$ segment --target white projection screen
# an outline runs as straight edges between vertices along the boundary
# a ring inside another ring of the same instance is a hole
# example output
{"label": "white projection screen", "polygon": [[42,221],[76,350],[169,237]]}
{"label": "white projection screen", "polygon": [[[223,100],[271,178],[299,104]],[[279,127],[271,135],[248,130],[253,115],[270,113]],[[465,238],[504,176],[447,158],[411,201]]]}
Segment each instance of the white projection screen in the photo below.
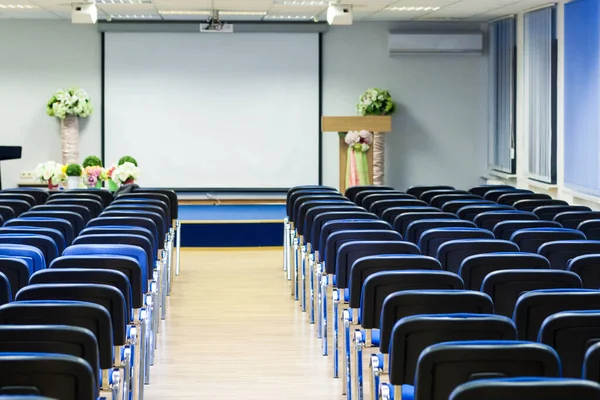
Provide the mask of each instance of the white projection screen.
{"label": "white projection screen", "polygon": [[319,33],[146,33],[106,32],[105,36],[104,117],[105,162],[109,165],[128,153],[137,159],[141,170],[140,185],[167,188],[275,189],[317,183],[319,170]]}

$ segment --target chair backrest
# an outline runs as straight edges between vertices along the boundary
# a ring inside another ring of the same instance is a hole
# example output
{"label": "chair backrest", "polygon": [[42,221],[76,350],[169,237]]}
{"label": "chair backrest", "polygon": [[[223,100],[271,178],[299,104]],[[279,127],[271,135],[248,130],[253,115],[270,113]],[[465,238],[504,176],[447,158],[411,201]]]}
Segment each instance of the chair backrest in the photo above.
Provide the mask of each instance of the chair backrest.
{"label": "chair backrest", "polygon": [[0,307],[0,326],[15,325],[23,325],[27,326],[36,325],[60,325],[81,327],[92,332],[98,343],[100,369],[110,369],[113,364],[113,337],[110,314],[104,307],[90,302],[48,301],[23,301],[10,303]]}
{"label": "chair backrest", "polygon": [[82,229],[83,229],[85,225],[83,217],[79,214],[71,211],[29,211],[21,214],[21,218],[38,217],[54,218],[66,220],[70,222],[72,226],[74,231],[74,235],[77,236]]}
{"label": "chair backrest", "polygon": [[473,341],[471,342],[448,342],[434,345],[427,348],[422,354],[418,363],[415,384],[415,399],[422,400],[446,400],[454,389],[459,385],[470,381],[487,377],[497,378],[504,377],[560,377],[561,373],[560,361],[555,351],[547,346],[536,343],[513,341]]}
{"label": "chair backrest", "polygon": [[3,225],[6,227],[34,227],[54,229],[59,230],[64,237],[66,246],[71,244],[75,236],[75,232],[72,223],[65,219],[42,217],[29,217],[25,218],[19,218],[8,221]]}
{"label": "chair backrest", "polygon": [[538,337],[539,342],[553,347],[559,355],[562,362],[563,370],[563,376],[571,378],[580,378],[582,371],[584,358],[587,351],[593,344],[600,343],[600,311],[595,310],[593,311],[567,311],[561,312],[551,315],[545,319],[541,327]]}
{"label": "chair backrest", "polygon": [[526,200],[552,200],[552,197],[546,194],[536,193],[530,194],[532,193],[505,193],[498,198],[497,202],[500,204],[504,204],[513,206],[517,201]]}
{"label": "chair backrest", "polygon": [[14,257],[15,258],[0,256],[0,273],[6,277],[10,286],[11,299],[15,297],[18,290],[27,285],[29,280],[30,272],[30,268],[26,260]]}
{"label": "chair backrest", "polygon": [[454,201],[467,200],[483,201],[482,197],[477,195],[461,193],[462,194],[440,194],[435,196],[431,199],[430,203],[433,207],[437,207],[441,209],[446,203]]}
{"label": "chair backrest", "polygon": [[29,202],[23,200],[13,199],[0,199],[0,206],[4,206],[9,207],[13,210],[16,216],[19,216],[30,209],[32,207]]}
{"label": "chair backrest", "polygon": [[498,211],[503,211],[516,210],[512,207],[507,205],[495,205],[468,205],[459,209],[456,213],[459,217],[459,218],[471,221],[474,221],[477,215],[485,212]]}
{"label": "chair backrest", "polygon": [[380,328],[383,305],[387,297],[393,293],[411,290],[462,290],[464,286],[462,281],[457,275],[449,273],[445,271],[425,270],[406,270],[402,271],[388,271],[378,272],[371,275],[364,282],[361,296],[362,302],[360,310],[360,321],[362,326],[366,329]]}
{"label": "chair backrest", "polygon": [[600,254],[589,254],[576,257],[568,261],[567,266],[567,270],[576,273],[582,280],[583,289],[600,289]]}
{"label": "chair backrest", "polygon": [[533,212],[536,208],[544,206],[552,206],[556,205],[561,206],[567,206],[568,204],[567,202],[562,200],[548,199],[523,199],[525,200],[520,200],[511,205],[518,210]]}
{"label": "chair backrest", "polygon": [[76,205],[85,207],[89,210],[91,218],[95,218],[101,213],[103,209],[103,205],[100,201],[84,198],[79,199],[77,198],[56,198],[48,201],[45,205]]}
{"label": "chair backrest", "polygon": [[40,234],[26,233],[28,234],[16,233],[2,233],[0,236],[0,244],[17,244],[33,246],[39,249],[42,253],[47,263],[51,262],[55,258],[59,256],[58,247],[55,241],[51,237]]}
{"label": "chair backrest", "polygon": [[159,245],[158,237],[158,230],[156,225],[152,219],[138,216],[139,217],[108,217],[96,218],[89,221],[86,227],[113,226],[133,226],[142,227],[148,229],[152,234],[154,238],[154,245],[156,249],[163,247],[161,242]]}
{"label": "chair backrest", "polygon": [[505,317],[487,314],[435,314],[431,315],[419,315],[406,317],[396,322],[392,332],[389,348],[389,371],[390,381],[396,384],[414,384],[416,370],[418,361],[421,354],[428,347],[442,342],[481,340],[516,340],[517,334],[516,329],[512,321]]}
{"label": "chair backrest", "polygon": [[583,232],[589,240],[600,240],[600,219],[595,220],[588,220],[581,222],[577,229]]}
{"label": "chair backrest", "polygon": [[17,215],[12,207],[6,206],[0,204],[0,216],[2,219],[2,221],[8,221],[12,219],[16,218]]}
{"label": "chair backrest", "polygon": [[304,226],[306,222],[306,215],[311,208],[318,207],[329,206],[344,205],[355,206],[353,203],[346,199],[340,198],[333,198],[333,196],[320,196],[323,197],[332,197],[329,199],[318,199],[318,196],[311,196],[306,199],[300,198],[295,202],[301,204],[297,212],[293,221],[296,229],[300,235],[304,235]]}
{"label": "chair backrest", "polygon": [[493,299],[496,314],[505,316],[509,318],[513,316],[515,306],[517,301],[522,294],[533,290],[550,289],[582,289],[581,279],[574,273],[566,271],[548,270],[536,270],[524,269],[522,270],[505,270],[493,272],[487,275],[482,284],[481,291],[489,295]]}
{"label": "chair backrest", "polygon": [[512,186],[506,185],[480,185],[469,189],[469,192],[473,194],[478,195],[483,197],[486,193],[494,190],[507,189],[516,189]]}
{"label": "chair backrest", "polygon": [[382,190],[384,191],[389,190],[393,190],[395,189],[389,186],[377,185],[362,185],[360,186],[356,186],[348,187],[345,191],[344,195],[349,199],[352,201],[354,201],[355,196],[359,193],[366,190]]}
{"label": "chair backrest", "polygon": [[448,241],[463,239],[494,239],[493,234],[489,231],[477,228],[436,228],[423,232],[419,241],[418,246],[421,251],[421,254],[436,257],[439,246]]}
{"label": "chair backrest", "polygon": [[166,232],[166,226],[165,222],[163,218],[160,214],[154,212],[144,211],[137,211],[118,210],[114,211],[104,211],[98,218],[111,217],[139,217],[151,219],[156,225],[157,229],[157,239],[161,249],[165,240]]}
{"label": "chair backrest", "polygon": [[[298,192],[307,191],[325,191],[338,192],[337,189],[329,186],[315,185],[299,185],[301,186],[296,186],[289,189],[286,194],[286,203],[294,203],[290,201],[292,196]],[[290,215],[288,209],[288,216]]]}
{"label": "chair backrest", "polygon": [[600,219],[600,212],[596,211],[571,211],[557,214],[553,220],[561,224],[566,228],[577,229],[580,224],[585,221],[590,220]]}
{"label": "chair backrest", "polygon": [[[171,199],[169,195],[163,193],[151,192],[138,192],[139,188],[134,188],[134,192],[115,194],[114,200],[110,205],[114,205],[117,200],[121,201],[125,200],[144,201],[149,201],[153,200],[160,201],[165,207],[160,207],[164,212],[165,221],[170,225],[171,215],[170,208],[171,210]],[[171,196],[175,193],[171,191],[172,192]]]}
{"label": "chair backrest", "polygon": [[19,200],[24,201],[28,203],[30,207],[34,207],[37,203],[35,199],[32,195],[24,193],[10,193],[2,191],[0,191],[0,202],[4,201],[5,200]]}
{"label": "chair backrest", "polygon": [[81,358],[62,354],[28,353],[5,353],[0,355],[0,387],[12,387],[29,388],[31,395],[40,393],[48,397],[63,400],[93,400],[97,398],[98,390],[95,386],[96,382],[93,371],[89,364]]}
{"label": "chair backrest", "polygon": [[408,188],[406,192],[416,197],[416,198],[420,198],[420,197],[424,192],[432,190],[455,190],[455,188],[451,186],[443,185],[434,185],[430,186],[413,186]]}
{"label": "chair backrest", "polygon": [[373,202],[368,210],[380,216],[388,209],[398,207],[425,207],[429,205],[422,200],[412,199],[391,199],[389,200],[380,200]]}
{"label": "chair backrest", "polygon": [[395,207],[389,208],[382,212],[380,216],[381,219],[391,224],[393,224],[395,218],[399,215],[404,213],[413,212],[419,212],[423,213],[427,212],[436,213],[442,212],[436,208],[428,206],[404,206],[402,207]]}
{"label": "chair backrest", "polygon": [[30,273],[46,268],[46,261],[43,252],[38,248],[30,245],[18,244],[0,243],[0,257],[13,257],[28,259],[28,266],[30,261],[33,268]]}
{"label": "chair backrest", "polygon": [[49,267],[51,269],[70,269],[111,270],[118,271],[124,274],[127,278],[131,287],[132,295],[132,306],[137,309],[144,306],[144,294],[148,292],[148,281],[146,278],[146,270],[142,268],[135,258],[126,256],[110,255],[94,254],[92,255],[80,255],[62,256],[54,260]]}
{"label": "chair backrest", "polygon": [[163,203],[159,205],[150,204],[140,201],[132,203],[123,203],[127,200],[116,200],[109,206],[104,209],[104,211],[146,211],[158,214],[162,217],[164,226],[166,231],[170,226],[171,222],[168,211],[168,206]]}
{"label": "chair backrest", "polygon": [[583,379],[585,379],[596,382],[600,382],[600,343],[596,343],[589,348],[586,353],[584,358],[583,373]]}
{"label": "chair backrest", "polygon": [[[146,252],[138,246],[133,245],[109,244],[83,244],[68,247],[63,254],[63,256],[84,256],[88,257],[107,256],[119,256],[130,257],[134,259],[142,269],[142,273],[144,273],[147,280],[151,280],[153,267],[151,262],[147,259]],[[85,265],[80,266],[85,268]]]}
{"label": "chair backrest", "polygon": [[511,379],[500,379],[480,380],[463,384],[457,387],[450,396],[449,400],[479,400],[483,399],[490,400],[520,399],[537,400],[562,400],[570,398],[581,400],[594,400],[600,398],[600,387],[597,383],[578,379],[554,378],[513,378]]}
{"label": "chair backrest", "polygon": [[466,258],[477,254],[509,252],[519,252],[519,247],[512,242],[493,239],[460,239],[445,242],[439,246],[436,257],[442,265],[443,269],[454,273],[458,273],[463,262]]}
{"label": "chair backrest", "polygon": [[371,205],[377,201],[384,200],[397,200],[406,199],[404,200],[413,199],[417,200],[414,196],[404,193],[392,191],[388,192],[380,192],[368,194],[366,191],[358,194],[357,197],[357,201],[362,195],[362,201],[358,204],[362,206],[366,209],[370,211]]}
{"label": "chair backrest", "polygon": [[62,253],[66,247],[66,242],[64,236],[58,229],[50,228],[37,227],[27,226],[8,226],[0,228],[0,235],[5,234],[10,234],[41,235],[52,238],[57,246],[58,254]]}
{"label": "chair backrest", "polygon": [[418,255],[403,255],[387,254],[385,255],[376,255],[360,258],[353,263],[350,270],[350,274],[348,286],[349,292],[349,304],[350,308],[359,308],[361,305],[361,295],[364,282],[371,275],[378,272],[389,271],[414,270],[436,270],[441,271],[441,266],[438,260],[430,257]]}
{"label": "chair backrest", "polygon": [[290,221],[294,221],[294,216],[298,209],[300,205],[299,203],[296,207],[296,202],[298,198],[308,196],[324,195],[328,195],[338,199],[345,199],[345,197],[336,190],[310,189],[304,189],[295,191],[288,195],[286,203],[286,207],[287,215]]}
{"label": "chair backrest", "polygon": [[36,284],[29,285],[19,291],[15,299],[17,301],[54,300],[77,301],[88,302],[97,304],[105,308],[110,313],[113,332],[113,341],[116,346],[123,346],[126,342],[126,327],[128,322],[125,306],[125,300],[122,294],[117,288],[108,285],[90,284]]}
{"label": "chair backrest", "polygon": [[550,289],[548,290],[537,290],[526,293],[520,296],[516,304],[513,319],[517,327],[519,335],[519,339],[535,341],[538,337],[539,332],[544,320],[551,315],[563,311],[588,310],[596,310],[600,309],[600,291],[589,290],[585,289]]}
{"label": "chair backrest", "polygon": [[557,241],[546,243],[540,246],[538,253],[547,258],[550,262],[552,269],[566,269],[569,260],[581,255],[592,254],[600,254],[600,241],[582,240],[573,240],[571,241]]}
{"label": "chair backrest", "polygon": [[151,243],[153,250],[153,254],[157,254],[156,253],[158,249],[154,247],[155,239],[151,231],[146,228],[137,226],[120,226],[117,225],[113,226],[101,226],[89,227],[85,228],[80,232],[80,236],[100,234],[130,234],[139,235],[145,237]]}
{"label": "chair backrest", "polygon": [[510,240],[518,245],[523,252],[537,253],[540,246],[546,243],[557,241],[586,240],[585,234],[575,229],[557,228],[527,228],[516,231],[511,236]]}
{"label": "chair backrest", "polygon": [[517,220],[534,221],[539,219],[535,214],[529,212],[512,210],[507,211],[497,211],[485,212],[477,215],[473,221],[478,227],[492,231],[498,223],[505,221],[519,221]]}
{"label": "chair backrest", "polygon": [[492,299],[484,293],[466,290],[404,290],[390,294],[385,299],[382,306],[380,321],[380,349],[382,353],[387,354],[389,350],[389,345],[393,328],[398,321],[404,318],[417,315],[430,314],[494,314]]}
{"label": "chair backrest", "polygon": [[431,204],[433,198],[442,195],[460,195],[473,196],[469,192],[462,190],[452,189],[454,190],[443,189],[438,190],[429,190],[422,193],[419,199]]}
{"label": "chair backrest", "polygon": [[[310,243],[316,240],[318,243],[318,234],[323,223],[327,218],[322,215],[326,214],[333,219],[338,219],[351,218],[355,215],[361,213],[367,213],[364,209],[357,206],[347,205],[341,205],[339,206],[332,206],[312,207],[307,213],[305,218],[304,237],[305,242]],[[353,213],[351,214],[328,215],[331,213]],[[377,215],[371,214],[371,219],[377,219]]]}
{"label": "chair backrest", "polygon": [[10,282],[7,276],[1,272],[0,273],[0,305],[9,303],[12,299],[12,293],[11,289]]}
{"label": "chair backrest", "polygon": [[334,220],[326,221],[322,226],[319,235],[319,242],[315,249],[321,251],[321,261],[324,260],[324,254],[328,237],[333,233],[344,230],[392,230],[390,224],[384,221],[371,219],[371,214],[359,214],[358,218]]}
{"label": "chair backrest", "polygon": [[419,221],[429,219],[443,219],[458,220],[458,217],[455,215],[450,213],[438,212],[433,213],[429,212],[409,212],[407,213],[403,213],[396,216],[392,225],[394,230],[400,232],[405,237],[408,226],[415,221]]}
{"label": "chair backrest", "polygon": [[579,211],[592,211],[589,207],[585,206],[561,205],[552,205],[548,206],[541,206],[534,209],[533,211],[541,220],[545,220],[552,221],[556,215],[564,212]]}
{"label": "chair backrest", "polygon": [[67,212],[72,212],[80,215],[83,219],[84,226],[92,217],[90,210],[86,206],[71,204],[59,204],[48,203],[38,206],[32,207],[29,211],[40,211],[44,212],[48,211]]}
{"label": "chair backrest", "polygon": [[456,214],[458,210],[465,206],[480,205],[495,205],[496,203],[488,200],[484,200],[480,199],[481,200],[455,200],[444,203],[442,207],[441,206],[442,211]]}
{"label": "chair backrest", "polygon": [[509,270],[513,270],[550,269],[550,262],[544,257],[537,254],[517,252],[518,253],[499,253],[479,254],[468,257],[463,260],[458,273],[465,282],[465,288],[469,290],[480,290],[482,284],[486,276],[494,271]]}
{"label": "chair backrest", "polygon": [[409,223],[406,229],[405,239],[413,243],[418,243],[423,233],[428,230],[442,228],[476,228],[476,225],[470,221],[459,220],[458,218],[454,219],[449,218],[447,219],[429,219],[424,219],[416,220]]}
{"label": "chair backrest", "polygon": [[153,263],[156,257],[152,244],[147,238],[141,235],[133,234],[92,234],[80,236],[75,239],[72,246],[81,245],[106,244],[133,245],[142,248],[146,254],[147,260]]}
{"label": "chair backrest", "polygon": [[3,189],[1,193],[18,193],[16,194],[22,193],[27,194],[33,196],[37,204],[44,204],[47,200],[49,196],[48,191],[42,188],[14,188],[10,189]]}
{"label": "chair backrest", "polygon": [[522,229],[537,228],[563,228],[560,224],[552,221],[538,220],[525,220],[517,221],[512,220],[508,221],[504,221],[497,223],[493,229],[493,233],[497,239],[508,240],[511,238],[513,233],[517,231]]}
{"label": "chair backrest", "polygon": [[134,194],[148,194],[148,193],[152,194],[154,193],[166,195],[170,201],[170,208],[169,212],[171,219],[175,220],[179,218],[178,209],[178,197],[175,191],[165,189],[147,188],[138,188],[134,190]]}
{"label": "chair backrest", "polygon": [[105,207],[109,206],[113,200],[114,197],[112,192],[104,189],[98,189],[93,188],[89,189],[70,189],[63,192],[66,196],[72,197],[76,196],[79,198],[84,197],[91,198],[94,196],[100,199]]}
{"label": "chair backrest", "polygon": [[524,189],[511,188],[508,188],[504,189],[498,189],[490,191],[489,191],[484,195],[484,199],[489,200],[496,202],[498,202],[499,198],[503,195],[508,194],[533,194],[533,191]]}

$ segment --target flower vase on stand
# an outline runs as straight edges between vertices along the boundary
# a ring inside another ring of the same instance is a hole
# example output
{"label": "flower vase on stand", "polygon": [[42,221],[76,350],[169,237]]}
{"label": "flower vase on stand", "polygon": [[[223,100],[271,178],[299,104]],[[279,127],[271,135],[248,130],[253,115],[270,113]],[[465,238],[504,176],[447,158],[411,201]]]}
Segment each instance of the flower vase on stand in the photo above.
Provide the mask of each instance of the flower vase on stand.
{"label": "flower vase on stand", "polygon": [[68,188],[71,189],[78,189],[80,185],[80,182],[81,178],[77,176],[69,176],[67,179]]}

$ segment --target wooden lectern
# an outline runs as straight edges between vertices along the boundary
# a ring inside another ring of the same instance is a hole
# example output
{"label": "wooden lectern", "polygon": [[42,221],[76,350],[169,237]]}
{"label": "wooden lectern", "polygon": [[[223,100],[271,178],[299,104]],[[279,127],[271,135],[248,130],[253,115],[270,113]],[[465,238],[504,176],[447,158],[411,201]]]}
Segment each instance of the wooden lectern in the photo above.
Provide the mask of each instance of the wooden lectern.
{"label": "wooden lectern", "polygon": [[[391,116],[364,116],[342,117],[330,117],[324,116],[322,119],[322,132],[334,132],[337,134],[341,132],[357,131],[366,130],[375,133],[383,133],[392,131],[392,120]],[[345,143],[343,135],[339,137],[339,188],[340,192],[344,193],[346,189],[345,185],[346,179],[347,157],[348,145]],[[367,157],[370,175],[369,184],[373,183],[373,169],[374,163],[372,147],[367,153]]]}

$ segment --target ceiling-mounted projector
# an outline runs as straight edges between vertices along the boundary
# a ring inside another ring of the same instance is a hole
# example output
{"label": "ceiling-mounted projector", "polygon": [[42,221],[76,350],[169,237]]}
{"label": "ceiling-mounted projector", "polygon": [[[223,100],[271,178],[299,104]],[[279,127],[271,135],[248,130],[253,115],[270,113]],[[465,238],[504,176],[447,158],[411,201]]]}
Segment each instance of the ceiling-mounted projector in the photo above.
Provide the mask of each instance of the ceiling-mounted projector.
{"label": "ceiling-mounted projector", "polygon": [[92,1],[93,2],[88,2],[72,3],[72,24],[96,24],[98,15],[96,4]]}
{"label": "ceiling-mounted projector", "polygon": [[327,11],[327,20],[330,25],[352,25],[353,19],[352,9],[352,5],[334,4],[330,4]]}

